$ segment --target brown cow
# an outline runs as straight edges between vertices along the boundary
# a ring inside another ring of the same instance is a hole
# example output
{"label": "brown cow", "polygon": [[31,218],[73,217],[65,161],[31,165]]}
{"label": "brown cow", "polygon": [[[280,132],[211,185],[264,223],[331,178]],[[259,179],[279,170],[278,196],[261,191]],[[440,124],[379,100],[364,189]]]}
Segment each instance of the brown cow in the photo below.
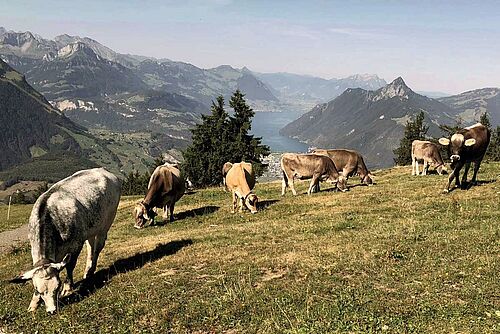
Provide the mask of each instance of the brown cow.
{"label": "brown cow", "polygon": [[240,203],[238,211],[243,212],[243,203],[251,212],[253,214],[257,212],[257,207],[258,198],[252,191],[255,185],[255,177],[252,166],[252,165],[243,161],[240,163],[233,163],[235,164],[227,163],[223,165],[229,168],[225,173],[223,170],[224,178],[224,183],[227,190],[232,192],[233,204],[231,213],[234,213],[236,209],[238,198]]}
{"label": "brown cow", "polygon": [[185,183],[181,176],[177,165],[165,164],[157,167],[151,176],[148,186],[148,190],[144,199],[134,207],[135,228],[143,228],[148,219],[153,224],[156,213],[152,210],[155,208],[160,208],[164,209],[164,217],[165,221],[169,215],[170,222],[174,219],[173,214],[175,203],[184,195],[185,189]]}
{"label": "brown cow", "polygon": [[362,156],[359,152],[353,150],[341,149],[316,149],[311,153],[325,155],[332,159],[338,171],[342,173],[346,180],[350,177],[356,175],[356,174],[360,176],[360,180],[363,184],[372,185],[373,181],[372,179],[373,175],[369,172],[365,164],[364,160]]}
{"label": "brown cow", "polygon": [[346,191],[347,190],[345,177],[339,174],[332,160],[328,156],[313,154],[306,154],[284,153],[281,158],[281,167],[283,172],[282,191],[282,196],[284,196],[288,181],[291,181],[290,185],[293,195],[296,195],[297,193],[294,187],[294,179],[312,179],[307,193],[310,195],[315,187],[319,185],[319,182],[325,180],[332,183],[336,183],[338,188],[342,191]]}
{"label": "brown cow", "polygon": [[439,144],[446,146],[450,145],[451,159],[451,167],[453,170],[449,177],[447,187],[444,191],[449,193],[452,180],[455,179],[455,183],[457,187],[461,187],[459,179],[459,174],[461,169],[465,164],[465,168],[462,180],[462,187],[466,187],[467,176],[471,162],[474,162],[474,173],[470,184],[476,184],[476,177],[482,160],[486,152],[490,139],[490,133],[489,129],[480,123],[474,125],[457,131],[450,139],[444,138],[439,139]]}
{"label": "brown cow", "polygon": [[422,175],[426,175],[428,171],[429,166],[431,165],[436,168],[439,175],[442,175],[442,171],[447,171],[446,167],[442,159],[439,151],[439,147],[435,144],[429,141],[414,140],[412,143],[412,149],[411,153],[412,163],[412,175],[419,175],[418,161],[423,159],[423,168]]}

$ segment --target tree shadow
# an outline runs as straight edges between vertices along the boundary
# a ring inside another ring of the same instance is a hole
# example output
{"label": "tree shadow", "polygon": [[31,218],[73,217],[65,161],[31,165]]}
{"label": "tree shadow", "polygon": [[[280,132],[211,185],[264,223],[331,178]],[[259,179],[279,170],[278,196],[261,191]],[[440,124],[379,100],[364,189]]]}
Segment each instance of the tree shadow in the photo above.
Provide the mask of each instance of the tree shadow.
{"label": "tree shadow", "polygon": [[109,267],[98,271],[91,277],[76,283],[75,290],[71,295],[60,300],[62,305],[69,305],[81,301],[91,295],[96,291],[104,287],[108,281],[118,274],[124,273],[138,269],[149,263],[153,262],[167,256],[175,254],[181,249],[194,243],[191,239],[175,240],[165,244],[159,244],[152,250],[136,254],[127,258],[117,260]]}
{"label": "tree shadow", "polygon": [[257,208],[258,210],[262,210],[268,207],[269,206],[273,205],[275,203],[280,201],[275,199],[274,199],[272,200],[268,200],[258,201],[257,204]]}

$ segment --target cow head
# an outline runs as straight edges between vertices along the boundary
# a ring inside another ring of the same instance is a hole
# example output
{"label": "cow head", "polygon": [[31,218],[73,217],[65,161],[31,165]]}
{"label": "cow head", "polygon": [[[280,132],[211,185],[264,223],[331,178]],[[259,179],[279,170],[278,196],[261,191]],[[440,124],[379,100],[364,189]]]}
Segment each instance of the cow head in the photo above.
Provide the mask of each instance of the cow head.
{"label": "cow head", "polygon": [[50,263],[38,266],[30,270],[11,280],[12,283],[17,283],[24,282],[31,279],[35,290],[28,311],[35,311],[42,299],[45,304],[46,310],[49,314],[53,314],[56,312],[57,300],[59,294],[62,286],[59,276],[60,271],[65,267],[71,258],[70,254],[66,254],[62,261],[57,263]]}
{"label": "cow head", "polygon": [[465,140],[464,134],[456,133],[450,139],[444,138],[440,138],[439,143],[444,146],[449,146],[451,155],[450,157],[453,165],[457,163],[461,158],[463,151],[468,147],[473,146],[476,142],[476,140],[472,138]]}
{"label": "cow head", "polygon": [[369,173],[365,175],[362,179],[362,183],[365,184],[369,185],[369,186],[373,185],[373,175]]}
{"label": "cow head", "polygon": [[148,210],[144,204],[144,203],[140,202],[134,207],[133,214],[135,220],[135,224],[134,227],[138,229],[143,228],[147,221],[149,220],[151,224],[154,222],[155,213],[150,209]]}
{"label": "cow head", "polygon": [[347,178],[341,174],[339,174],[338,177],[332,177],[330,176],[326,181],[332,184],[336,184],[337,188],[343,192],[347,191],[348,190],[347,185]]}
{"label": "cow head", "polygon": [[258,199],[257,195],[253,194],[254,193],[249,193],[245,198],[245,204],[246,206],[251,212],[253,214],[257,213],[257,207]]}

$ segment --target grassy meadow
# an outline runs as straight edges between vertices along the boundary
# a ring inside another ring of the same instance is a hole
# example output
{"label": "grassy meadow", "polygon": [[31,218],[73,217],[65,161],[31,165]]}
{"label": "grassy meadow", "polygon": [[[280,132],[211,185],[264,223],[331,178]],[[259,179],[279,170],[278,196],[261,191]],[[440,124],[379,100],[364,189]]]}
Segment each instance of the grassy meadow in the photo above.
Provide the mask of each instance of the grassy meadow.
{"label": "grassy meadow", "polygon": [[[479,174],[480,185],[466,191],[458,190],[442,195],[447,175],[410,176],[411,167],[399,167],[376,172],[375,187],[358,186],[358,177],[348,181],[352,187],[347,193],[334,192],[325,185],[321,193],[306,196],[307,182],[297,183],[298,196],[280,196],[281,182],[256,184],[256,192],[261,202],[259,213],[230,213],[231,196],[220,188],[203,189],[184,196],[176,206],[176,222],[163,224],[158,216],[157,225],[140,230],[133,229],[131,210],[138,197],[124,197],[99,262],[94,282],[81,282],[73,295],[62,301],[57,315],[47,316],[43,305],[33,314],[26,312],[33,290],[31,283],[15,285],[6,281],[31,266],[29,245],[12,249],[9,254],[0,255],[0,332],[55,333],[345,333],[491,333],[500,331],[500,291],[499,286],[500,258],[500,163],[484,163]],[[75,275],[76,282],[81,281],[85,251],[82,251]],[[27,217],[31,206],[21,206],[14,209],[16,216]]]}

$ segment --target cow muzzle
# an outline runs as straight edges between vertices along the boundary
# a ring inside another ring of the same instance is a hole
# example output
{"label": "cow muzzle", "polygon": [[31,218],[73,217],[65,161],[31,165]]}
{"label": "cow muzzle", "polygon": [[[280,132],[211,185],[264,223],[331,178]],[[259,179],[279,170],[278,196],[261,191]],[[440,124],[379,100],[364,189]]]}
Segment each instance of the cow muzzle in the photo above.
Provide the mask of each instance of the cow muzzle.
{"label": "cow muzzle", "polygon": [[460,160],[460,156],[458,155],[453,155],[450,157],[451,161],[458,161]]}

